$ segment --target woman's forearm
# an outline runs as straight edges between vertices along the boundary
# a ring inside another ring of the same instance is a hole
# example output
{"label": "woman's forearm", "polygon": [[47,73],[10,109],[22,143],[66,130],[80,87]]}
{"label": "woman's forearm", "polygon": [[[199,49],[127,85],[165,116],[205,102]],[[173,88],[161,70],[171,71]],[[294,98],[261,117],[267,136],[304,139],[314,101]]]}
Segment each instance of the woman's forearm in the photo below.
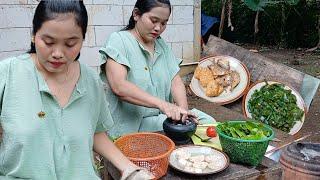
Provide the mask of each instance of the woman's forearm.
{"label": "woman's forearm", "polygon": [[163,103],[165,103],[164,101],[159,98],[153,96],[139,88],[138,86],[132,83],[127,80],[127,71],[126,67],[118,63],[111,59],[108,59],[105,68],[107,78],[110,86],[113,92],[114,93],[122,100],[126,101],[130,103],[142,106],[156,108],[160,108]]}
{"label": "woman's forearm", "polygon": [[182,81],[179,76],[175,77],[172,83],[173,87],[172,93],[173,92],[174,99],[179,106],[172,104],[174,103],[167,102],[146,92],[141,89],[136,85],[132,83],[127,80],[127,70],[125,66],[118,63],[109,58],[106,65],[105,70],[108,82],[114,94],[116,94],[120,99],[128,102],[134,104],[147,107],[157,108],[169,118],[171,118],[174,120],[180,120],[182,114],[185,120],[186,116],[190,114],[187,110],[188,108],[187,103],[184,86]]}
{"label": "woman's forearm", "polygon": [[128,81],[125,80],[117,85],[119,86],[115,88],[117,89],[113,89],[113,91],[120,99],[128,102],[134,104],[147,107],[156,108],[160,108],[161,105],[164,101],[158,98],[153,96],[146,92],[141,89],[134,84]]}
{"label": "woman's forearm", "polygon": [[104,132],[100,132],[102,133],[96,133],[94,136],[94,146],[93,144],[94,151],[101,155],[105,158],[109,160],[114,166],[122,172],[129,166],[134,166],[132,162],[127,159],[122,153],[115,145],[107,136]]}
{"label": "woman's forearm", "polygon": [[171,85],[171,91],[173,98],[174,102],[179,106],[187,110],[188,108],[187,98],[186,94],[186,90],[183,82],[179,75],[176,75],[173,79]]}

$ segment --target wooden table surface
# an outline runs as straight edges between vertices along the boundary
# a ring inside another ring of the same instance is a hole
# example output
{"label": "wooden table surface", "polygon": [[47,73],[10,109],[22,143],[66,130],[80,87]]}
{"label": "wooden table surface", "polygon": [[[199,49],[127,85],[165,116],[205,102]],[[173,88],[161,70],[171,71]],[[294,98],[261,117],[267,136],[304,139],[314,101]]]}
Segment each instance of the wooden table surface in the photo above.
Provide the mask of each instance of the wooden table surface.
{"label": "wooden table surface", "polygon": [[[205,176],[194,176],[180,172],[170,167],[168,169],[167,174],[160,179],[167,180],[171,180],[194,179],[254,179],[281,179],[281,174],[282,172],[280,164],[273,161],[265,157],[264,157],[260,165],[256,167],[252,167],[244,165],[231,163],[229,167],[223,171],[216,174],[209,175]],[[216,105],[205,100],[195,97],[189,97],[188,101],[190,105],[190,109],[195,108],[204,112],[210,115],[220,122],[231,120],[242,120],[246,118],[240,113],[222,106]],[[270,144],[277,147],[294,140],[294,137],[287,134],[281,131],[274,129],[276,138],[280,139],[282,142],[270,142]],[[114,179],[119,179],[119,173],[110,163],[106,163],[107,170],[110,176]]]}

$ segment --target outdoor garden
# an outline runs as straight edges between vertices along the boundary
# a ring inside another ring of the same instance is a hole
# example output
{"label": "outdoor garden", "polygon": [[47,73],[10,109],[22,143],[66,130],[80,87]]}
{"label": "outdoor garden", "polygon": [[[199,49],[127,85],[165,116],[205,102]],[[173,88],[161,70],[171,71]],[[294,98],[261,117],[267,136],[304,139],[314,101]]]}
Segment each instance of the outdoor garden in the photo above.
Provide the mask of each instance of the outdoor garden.
{"label": "outdoor garden", "polygon": [[[211,33],[228,41],[262,55],[273,60],[284,64],[307,74],[320,78],[320,0],[245,0],[241,1],[223,0],[203,0],[201,5],[202,11],[205,15],[215,17],[223,20],[222,23],[218,22]],[[308,121],[304,123],[304,127],[301,131],[302,134],[310,133],[310,130],[316,132],[320,130],[320,126],[315,126],[318,122],[320,111],[320,91],[318,90],[314,97],[307,116]],[[320,143],[319,135],[310,139]]]}

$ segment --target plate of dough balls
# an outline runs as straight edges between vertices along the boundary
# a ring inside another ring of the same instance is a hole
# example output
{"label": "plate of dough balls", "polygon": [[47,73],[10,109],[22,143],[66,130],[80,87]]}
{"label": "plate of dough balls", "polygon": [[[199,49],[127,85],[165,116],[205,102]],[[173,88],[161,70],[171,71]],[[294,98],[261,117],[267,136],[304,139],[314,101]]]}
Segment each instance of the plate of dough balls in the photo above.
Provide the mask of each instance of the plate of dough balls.
{"label": "plate of dough balls", "polygon": [[228,167],[230,162],[228,156],[220,150],[215,149],[211,147],[203,146],[199,146],[189,145],[187,146],[183,146],[176,149],[172,152],[169,158],[169,165],[173,168],[179,171],[190,174],[200,175],[204,175],[213,174],[222,171]]}
{"label": "plate of dough balls", "polygon": [[212,56],[204,58],[199,62],[197,67],[194,72],[190,85],[190,89],[192,90],[194,94],[211,102],[222,105],[230,103],[237,100],[244,94],[250,83],[250,74],[248,70],[244,64],[240,61],[230,56]]}

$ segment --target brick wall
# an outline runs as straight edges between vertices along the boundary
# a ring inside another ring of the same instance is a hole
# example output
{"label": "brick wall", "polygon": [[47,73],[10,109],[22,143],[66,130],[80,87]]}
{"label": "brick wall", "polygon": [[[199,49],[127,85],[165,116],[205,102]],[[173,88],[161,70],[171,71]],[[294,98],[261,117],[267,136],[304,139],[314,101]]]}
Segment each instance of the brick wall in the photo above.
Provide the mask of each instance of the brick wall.
{"label": "brick wall", "polygon": [[[98,50],[104,43],[109,34],[120,29],[126,25],[129,19],[133,7],[136,0],[84,0],[88,11],[89,19],[89,24],[85,42],[81,52],[81,56],[80,61],[84,62],[90,66],[97,67],[99,57]],[[37,2],[36,0],[0,0],[0,60],[10,56],[16,55],[27,51],[29,48],[31,36],[31,28],[34,9],[35,9]],[[162,36],[172,49],[177,57],[193,61],[192,60],[194,55],[194,0],[171,0],[172,8],[172,12],[166,30]]]}

